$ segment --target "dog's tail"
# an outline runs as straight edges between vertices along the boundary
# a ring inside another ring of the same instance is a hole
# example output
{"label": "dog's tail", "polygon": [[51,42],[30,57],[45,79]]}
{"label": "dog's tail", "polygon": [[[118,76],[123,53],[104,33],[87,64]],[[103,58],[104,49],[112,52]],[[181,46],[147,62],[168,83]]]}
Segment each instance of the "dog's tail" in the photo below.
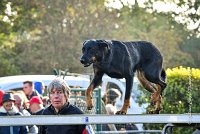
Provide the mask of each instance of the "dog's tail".
{"label": "dog's tail", "polygon": [[150,92],[153,93],[156,91],[156,87],[152,84],[154,83],[149,82],[146,78],[143,72],[144,71],[138,70],[137,71],[137,75],[138,79],[143,87]]}

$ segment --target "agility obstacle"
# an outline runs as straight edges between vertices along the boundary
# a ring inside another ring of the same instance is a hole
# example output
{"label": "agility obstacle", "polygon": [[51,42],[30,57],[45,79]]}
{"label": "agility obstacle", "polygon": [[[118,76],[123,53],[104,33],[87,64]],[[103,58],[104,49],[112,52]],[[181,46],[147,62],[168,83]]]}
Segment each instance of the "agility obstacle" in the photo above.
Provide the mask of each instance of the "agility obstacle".
{"label": "agility obstacle", "polygon": [[143,123],[161,123],[166,124],[162,132],[163,134],[165,133],[167,128],[172,127],[178,127],[185,126],[192,127],[196,126],[200,127],[200,114],[188,113],[190,114],[163,114],[153,115],[155,114],[149,115],[140,115],[142,114],[136,115],[85,115],[87,114],[79,115],[57,115],[59,116],[52,115],[54,116],[50,115],[24,116],[4,116],[0,117],[0,126],[19,126],[28,125],[67,125],[88,124],[119,124],[132,123],[136,124]]}

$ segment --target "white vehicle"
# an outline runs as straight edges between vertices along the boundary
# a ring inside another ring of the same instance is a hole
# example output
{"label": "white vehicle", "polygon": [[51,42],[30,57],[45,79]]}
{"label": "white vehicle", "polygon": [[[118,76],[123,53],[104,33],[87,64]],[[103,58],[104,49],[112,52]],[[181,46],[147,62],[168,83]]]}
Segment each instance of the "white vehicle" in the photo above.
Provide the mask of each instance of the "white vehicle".
{"label": "white vehicle", "polygon": [[[22,89],[23,85],[23,82],[28,80],[31,81],[36,82],[40,81],[44,82],[45,86],[49,86],[48,85],[51,81],[57,77],[58,76],[52,75],[18,75],[14,76],[0,77],[0,89],[7,91],[9,90],[13,90]],[[65,76],[64,78],[70,87],[76,87],[78,86],[82,88],[87,88],[90,82],[91,81],[87,78],[80,76]]]}

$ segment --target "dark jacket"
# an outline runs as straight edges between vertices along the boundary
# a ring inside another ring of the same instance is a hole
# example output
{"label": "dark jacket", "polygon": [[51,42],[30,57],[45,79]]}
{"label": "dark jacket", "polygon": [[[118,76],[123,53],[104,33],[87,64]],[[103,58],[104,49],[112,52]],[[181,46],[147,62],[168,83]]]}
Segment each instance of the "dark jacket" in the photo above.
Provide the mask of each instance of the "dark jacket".
{"label": "dark jacket", "polygon": [[[28,131],[26,126],[0,126],[0,134],[27,134],[27,130]],[[0,108],[0,116],[22,116],[22,115],[20,112],[19,113],[15,107],[12,111],[11,110],[8,114],[7,112],[2,105]]]}
{"label": "dark jacket", "polygon": [[41,96],[35,88],[33,92],[30,96],[27,96],[28,100],[30,100],[33,96],[37,96],[41,97]]}
{"label": "dark jacket", "polygon": [[[40,134],[82,134],[82,133],[85,129],[86,126],[84,125],[53,125],[49,126],[40,126]],[[72,105],[68,103],[66,103],[61,110],[57,113],[52,105],[51,105],[45,109],[43,110],[42,115],[64,115],[79,114],[83,114],[83,113],[79,108],[74,105]]]}

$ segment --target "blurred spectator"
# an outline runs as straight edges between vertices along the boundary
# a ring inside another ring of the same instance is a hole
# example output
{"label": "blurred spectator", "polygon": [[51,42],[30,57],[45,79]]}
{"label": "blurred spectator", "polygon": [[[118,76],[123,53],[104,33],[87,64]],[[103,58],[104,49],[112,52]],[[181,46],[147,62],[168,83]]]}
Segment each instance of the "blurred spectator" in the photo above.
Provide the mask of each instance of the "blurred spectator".
{"label": "blurred spectator", "polygon": [[[25,99],[22,98],[27,96],[23,96],[23,92],[15,92],[13,95],[13,96],[15,100],[15,105],[24,116],[31,116],[31,115],[24,107],[24,105],[23,107],[24,101]],[[38,134],[38,127],[35,125],[31,125],[29,126],[28,127],[28,133],[34,134]]]}
{"label": "blurred spectator", "polygon": [[[107,114],[112,115],[114,115],[115,114],[117,110],[116,107],[111,104],[108,104],[105,106]],[[115,124],[102,124],[102,129],[105,131],[116,131],[117,133],[117,130]]]}
{"label": "blurred spectator", "polygon": [[107,114],[113,115],[117,112],[117,108],[111,104],[107,104],[106,106],[106,110]]}
{"label": "blurred spectator", "polygon": [[43,102],[40,97],[36,96],[34,96],[34,98],[33,96],[29,102],[30,106],[30,109],[31,113],[40,115],[42,112],[44,108],[43,106]]}
{"label": "blurred spectator", "polygon": [[[15,99],[14,99],[12,94],[10,93],[5,93],[2,98],[2,104],[3,104],[0,108],[0,116],[23,116],[18,110],[15,106],[14,103],[15,103]],[[27,132],[27,127],[25,126],[0,126],[0,134],[27,134],[28,130]]]}
{"label": "blurred spectator", "polygon": [[43,82],[42,81],[38,81],[34,83],[34,86],[36,90],[37,90],[39,94],[43,95],[45,90],[45,86]]}
{"label": "blurred spectator", "polygon": [[14,95],[13,96],[15,100],[15,105],[23,115],[26,115],[30,116],[30,114],[24,107],[23,105],[24,101],[23,103],[23,98],[21,94],[17,92],[12,94]]}
{"label": "blurred spectator", "polygon": [[16,106],[21,109],[25,109],[28,110],[29,108],[29,102],[28,104],[29,101],[24,92],[20,90],[18,91],[13,91],[11,92],[16,100],[15,103]]}
{"label": "blurred spectator", "polygon": [[38,92],[38,91],[34,89],[34,85],[32,81],[24,81],[23,84],[23,90],[26,95],[29,101],[33,96],[41,96]]}
{"label": "blurred spectator", "polygon": [[[105,96],[106,104],[106,108],[107,114],[111,114],[112,115],[116,113],[117,111],[116,104],[115,106],[116,100],[116,99],[121,97],[121,94],[119,90],[114,88],[110,88],[110,90],[109,88]],[[135,130],[139,130],[138,129],[135,125],[135,124],[128,123],[126,124],[115,124],[115,128],[119,131]],[[107,129],[109,128],[111,130],[113,129],[113,125],[112,124],[108,124],[108,128]],[[130,131],[129,134],[132,134]]]}
{"label": "blurred spectator", "polygon": [[43,103],[43,107],[45,107],[45,108],[49,106],[50,105],[50,101],[48,96],[43,96],[42,99]]}
{"label": "blurred spectator", "polygon": [[[108,124],[107,128],[108,130],[117,131],[115,130],[121,131],[134,130],[138,130],[138,129],[134,124],[128,123],[126,124],[115,124],[115,129],[113,124]],[[106,107],[107,114],[111,114],[111,115],[115,114],[117,110],[116,107],[111,104],[107,104]],[[134,132],[135,133],[127,132],[130,134],[138,134]]]}
{"label": "blurred spectator", "polygon": [[0,106],[2,106],[2,97],[5,93],[5,91],[4,90],[0,90]]}
{"label": "blurred spectator", "polygon": [[121,97],[121,94],[119,90],[114,88],[109,88],[111,89],[108,89],[106,93],[103,97],[103,99],[105,103],[106,104],[110,104],[115,105],[116,101],[116,99]]}

